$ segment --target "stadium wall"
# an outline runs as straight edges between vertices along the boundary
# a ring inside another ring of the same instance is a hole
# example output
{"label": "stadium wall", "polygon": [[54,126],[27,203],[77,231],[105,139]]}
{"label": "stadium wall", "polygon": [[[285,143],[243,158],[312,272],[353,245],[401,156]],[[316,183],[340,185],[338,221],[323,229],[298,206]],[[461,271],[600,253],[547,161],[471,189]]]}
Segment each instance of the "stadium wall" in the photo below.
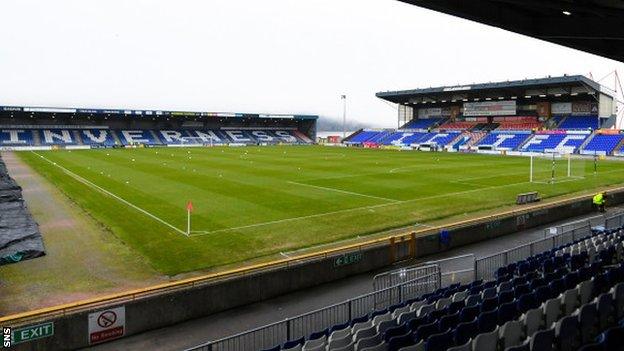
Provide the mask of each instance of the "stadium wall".
{"label": "stadium wall", "polygon": [[[90,301],[0,318],[0,325],[13,327],[34,325],[43,322],[54,322],[54,335],[14,346],[18,350],[76,349],[89,346],[88,314],[121,306],[125,307],[125,336],[136,334],[212,314],[350,276],[408,262],[412,259],[441,252],[453,248],[505,235],[521,230],[592,212],[591,196],[581,196],[553,203],[536,205],[496,215],[461,222],[451,226],[431,228],[422,231],[379,239],[347,247],[219,274],[212,276],[167,284],[147,289]],[[610,204],[624,204],[624,188],[610,190]],[[440,230],[447,230],[450,240],[441,240]]]}

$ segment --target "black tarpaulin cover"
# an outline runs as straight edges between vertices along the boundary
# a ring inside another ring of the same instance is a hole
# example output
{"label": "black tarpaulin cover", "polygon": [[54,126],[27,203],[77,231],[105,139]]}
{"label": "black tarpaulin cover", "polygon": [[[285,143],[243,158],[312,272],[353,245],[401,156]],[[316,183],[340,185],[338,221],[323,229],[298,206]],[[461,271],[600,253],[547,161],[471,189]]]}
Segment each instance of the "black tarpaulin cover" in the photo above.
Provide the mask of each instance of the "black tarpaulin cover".
{"label": "black tarpaulin cover", "polygon": [[0,156],[0,265],[12,263],[41,256],[45,254],[42,238],[37,224],[34,220],[25,203],[22,197],[22,190],[9,175],[4,163]]}

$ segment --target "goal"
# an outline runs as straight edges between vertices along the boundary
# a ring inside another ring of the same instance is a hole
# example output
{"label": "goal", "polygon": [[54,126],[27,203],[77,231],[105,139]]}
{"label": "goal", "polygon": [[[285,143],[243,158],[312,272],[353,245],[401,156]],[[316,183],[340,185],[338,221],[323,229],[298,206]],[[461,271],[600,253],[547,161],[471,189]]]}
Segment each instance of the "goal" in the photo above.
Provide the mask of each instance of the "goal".
{"label": "goal", "polygon": [[587,159],[570,154],[552,153],[548,154],[530,155],[529,177],[529,181],[533,183],[553,183],[569,181],[586,178],[585,177]]}
{"label": "goal", "polygon": [[182,137],[181,140],[181,145],[188,146],[213,146],[213,139],[212,137],[205,139],[207,138],[195,137]]}

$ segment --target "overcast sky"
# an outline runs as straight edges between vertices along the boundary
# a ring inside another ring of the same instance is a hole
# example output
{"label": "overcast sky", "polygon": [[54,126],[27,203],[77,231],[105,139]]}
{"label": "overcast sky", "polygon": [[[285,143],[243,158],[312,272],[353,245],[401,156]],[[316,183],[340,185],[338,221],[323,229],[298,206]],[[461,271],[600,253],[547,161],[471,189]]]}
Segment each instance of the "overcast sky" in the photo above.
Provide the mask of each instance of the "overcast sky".
{"label": "overcast sky", "polygon": [[288,113],[305,113],[336,117],[341,115],[340,93],[348,95],[348,118],[388,126],[395,126],[396,110],[373,96],[378,91],[572,74],[594,74],[596,80],[615,69],[624,71],[624,65],[615,61],[390,0],[100,0],[1,0],[0,8],[0,105],[9,105]]}

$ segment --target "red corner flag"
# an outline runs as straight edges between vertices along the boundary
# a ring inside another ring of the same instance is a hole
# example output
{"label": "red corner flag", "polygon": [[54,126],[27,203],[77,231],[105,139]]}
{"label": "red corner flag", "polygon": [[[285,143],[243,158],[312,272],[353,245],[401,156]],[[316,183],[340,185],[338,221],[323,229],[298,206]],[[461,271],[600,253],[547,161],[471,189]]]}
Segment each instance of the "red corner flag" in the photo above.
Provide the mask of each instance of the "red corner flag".
{"label": "red corner flag", "polygon": [[187,210],[187,231],[186,235],[189,236],[190,236],[191,232],[191,213],[193,210],[193,205],[191,201],[188,201],[186,208]]}

